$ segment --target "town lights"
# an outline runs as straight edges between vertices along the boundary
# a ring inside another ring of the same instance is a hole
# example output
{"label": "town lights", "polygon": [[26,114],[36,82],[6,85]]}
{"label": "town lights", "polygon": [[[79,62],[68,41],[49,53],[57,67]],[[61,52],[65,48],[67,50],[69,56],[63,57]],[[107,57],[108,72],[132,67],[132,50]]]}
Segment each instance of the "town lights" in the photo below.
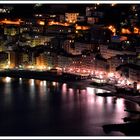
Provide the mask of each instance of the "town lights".
{"label": "town lights", "polygon": [[108,77],[114,77],[114,73],[110,72],[109,74],[108,72]]}
{"label": "town lights", "polygon": [[6,84],[7,83],[11,82],[11,78],[10,77],[6,77],[5,80]]}
{"label": "town lights", "polygon": [[121,33],[124,34],[131,34],[130,30],[128,29],[122,28]]}
{"label": "town lights", "polygon": [[136,27],[134,27],[134,34],[138,34],[139,33],[139,29]]}
{"label": "town lights", "polygon": [[52,85],[55,86],[56,86],[56,82],[52,82]]}
{"label": "town lights", "polygon": [[112,25],[111,25],[107,28],[112,31],[113,35],[116,35],[116,28]]}
{"label": "town lights", "polygon": [[87,70],[83,70],[84,74],[86,71]]}
{"label": "town lights", "polygon": [[132,82],[128,80],[127,81],[127,85],[133,84],[132,83]]}
{"label": "town lights", "polygon": [[103,75],[99,75],[99,78],[102,79],[103,79]]}
{"label": "town lights", "polygon": [[50,68],[52,67],[48,67],[48,70],[52,69]]}
{"label": "town lights", "polygon": [[45,24],[45,22],[43,21],[38,21],[38,24],[44,26]]}
{"label": "town lights", "polygon": [[78,68],[77,72],[79,73],[80,71]]}
{"label": "town lights", "polygon": [[1,20],[0,23],[3,24],[7,24],[20,25],[21,21],[22,22],[19,18],[17,21],[13,21],[5,19],[3,20]]}
{"label": "town lights", "polygon": [[140,90],[140,84],[137,85],[137,90]]}
{"label": "town lights", "polygon": [[73,71],[72,67],[71,69],[70,67],[70,71]]}
{"label": "town lights", "polygon": [[58,25],[65,26],[69,26],[69,24],[65,22],[66,23],[56,22],[52,21],[47,23],[49,24],[47,25]]}
{"label": "town lights", "polygon": [[35,69],[35,66],[29,65],[31,66],[28,66],[29,69]]}

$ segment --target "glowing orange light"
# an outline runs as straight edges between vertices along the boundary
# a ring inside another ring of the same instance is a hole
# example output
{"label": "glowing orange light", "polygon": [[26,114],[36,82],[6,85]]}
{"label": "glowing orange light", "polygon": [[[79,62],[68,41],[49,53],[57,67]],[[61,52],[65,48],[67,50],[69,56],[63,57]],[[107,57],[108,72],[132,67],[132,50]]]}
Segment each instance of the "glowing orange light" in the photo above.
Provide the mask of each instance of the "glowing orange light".
{"label": "glowing orange light", "polygon": [[44,24],[45,26],[45,22],[43,21],[38,21],[38,24],[43,26]]}
{"label": "glowing orange light", "polygon": [[134,33],[137,34],[139,33],[139,29],[136,27],[134,27]]}
{"label": "glowing orange light", "polygon": [[124,34],[131,34],[130,30],[128,29],[122,28],[121,32]]}
{"label": "glowing orange light", "polygon": [[7,24],[20,25],[20,24],[22,21],[20,19],[16,21],[13,21],[5,19],[3,20],[1,20],[0,23],[3,24]]}
{"label": "glowing orange light", "polygon": [[49,24],[47,25],[60,25],[65,26],[69,26],[69,24],[65,22],[66,23],[56,22],[52,21],[47,23]]}
{"label": "glowing orange light", "polygon": [[76,24],[75,28],[76,26],[76,30],[88,30],[90,28],[87,26],[80,26]]}
{"label": "glowing orange light", "polygon": [[107,28],[112,31],[113,35],[116,35],[116,28],[112,25],[111,25]]}

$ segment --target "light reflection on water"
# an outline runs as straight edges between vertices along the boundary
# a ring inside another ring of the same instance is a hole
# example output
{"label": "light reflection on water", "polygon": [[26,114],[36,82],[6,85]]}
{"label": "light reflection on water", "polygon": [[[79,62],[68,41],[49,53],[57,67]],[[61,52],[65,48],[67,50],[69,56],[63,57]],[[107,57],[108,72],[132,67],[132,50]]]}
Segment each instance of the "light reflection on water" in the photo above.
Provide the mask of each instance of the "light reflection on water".
{"label": "light reflection on water", "polygon": [[[131,103],[123,99],[114,97],[99,97],[94,93],[99,93],[106,92],[105,90],[88,87],[84,87],[84,85],[79,86],[75,86],[75,84],[70,84],[54,82],[44,81],[29,79],[30,80],[19,78],[21,79],[2,78],[0,81],[0,92],[1,90],[0,99],[0,111],[2,115],[0,117],[0,124],[3,123],[3,131],[8,134],[7,129],[8,128],[12,130],[14,128],[15,132],[14,133],[18,135],[18,131],[22,128],[29,128],[28,133],[33,134],[37,131],[39,134],[52,135],[50,134],[57,135],[106,135],[102,129],[102,125],[106,124],[117,123],[122,123],[124,117],[130,116],[132,115],[123,110],[126,109],[140,110],[139,106],[133,103]],[[121,133],[111,133],[108,135],[124,135]],[[7,118],[10,121],[7,125]],[[1,129],[0,132],[1,135]]]}

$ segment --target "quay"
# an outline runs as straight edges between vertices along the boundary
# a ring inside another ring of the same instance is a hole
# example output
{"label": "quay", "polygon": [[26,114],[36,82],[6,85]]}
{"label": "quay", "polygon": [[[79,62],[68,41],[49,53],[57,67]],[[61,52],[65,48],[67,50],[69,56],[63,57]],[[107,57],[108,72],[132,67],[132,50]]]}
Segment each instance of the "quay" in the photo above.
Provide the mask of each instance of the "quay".
{"label": "quay", "polygon": [[0,72],[0,77],[5,77],[20,78],[32,79],[43,80],[56,81],[61,82],[66,81],[64,82],[71,81],[76,81],[88,79],[88,76],[78,75],[77,74],[63,73],[60,74],[56,72],[48,71],[39,71],[23,70],[3,70],[1,71]]}

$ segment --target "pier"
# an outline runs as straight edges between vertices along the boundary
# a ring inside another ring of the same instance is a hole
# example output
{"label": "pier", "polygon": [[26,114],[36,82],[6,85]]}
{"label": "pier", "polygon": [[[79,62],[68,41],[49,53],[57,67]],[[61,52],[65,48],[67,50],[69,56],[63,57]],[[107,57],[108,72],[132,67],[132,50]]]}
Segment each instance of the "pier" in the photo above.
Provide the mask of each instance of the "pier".
{"label": "pier", "polygon": [[65,82],[68,81],[75,81],[88,79],[88,76],[74,74],[66,73],[62,73],[60,74],[56,72],[46,71],[39,71],[23,70],[3,70],[1,71],[0,72],[0,77],[6,77],[19,78],[34,79],[43,80],[58,81],[62,82],[65,81]]}

